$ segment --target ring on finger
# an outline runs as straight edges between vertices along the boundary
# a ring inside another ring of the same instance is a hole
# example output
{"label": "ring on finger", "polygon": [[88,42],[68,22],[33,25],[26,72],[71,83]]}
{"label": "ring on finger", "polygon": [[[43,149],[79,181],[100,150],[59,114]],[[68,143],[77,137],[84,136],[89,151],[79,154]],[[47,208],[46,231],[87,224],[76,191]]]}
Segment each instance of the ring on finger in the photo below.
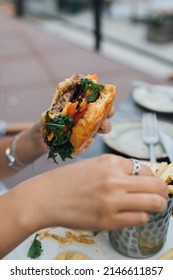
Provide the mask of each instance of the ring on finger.
{"label": "ring on finger", "polygon": [[141,169],[141,165],[139,161],[139,160],[131,158],[130,161],[131,159],[132,165],[132,170],[131,175],[138,175]]}

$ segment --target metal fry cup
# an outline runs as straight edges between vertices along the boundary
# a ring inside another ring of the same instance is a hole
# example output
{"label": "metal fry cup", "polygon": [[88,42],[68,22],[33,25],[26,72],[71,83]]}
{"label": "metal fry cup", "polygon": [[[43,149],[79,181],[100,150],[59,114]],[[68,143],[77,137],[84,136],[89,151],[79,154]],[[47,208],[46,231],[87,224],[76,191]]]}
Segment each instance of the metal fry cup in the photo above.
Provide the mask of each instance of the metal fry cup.
{"label": "metal fry cup", "polygon": [[129,257],[136,258],[146,258],[151,256],[158,252],[166,242],[169,224],[170,223],[171,213],[173,206],[173,197],[168,200],[167,205],[167,209],[163,212],[151,213],[149,221],[145,225],[138,227],[126,227],[122,229],[111,231],[109,233],[110,242],[115,249],[122,254]]}

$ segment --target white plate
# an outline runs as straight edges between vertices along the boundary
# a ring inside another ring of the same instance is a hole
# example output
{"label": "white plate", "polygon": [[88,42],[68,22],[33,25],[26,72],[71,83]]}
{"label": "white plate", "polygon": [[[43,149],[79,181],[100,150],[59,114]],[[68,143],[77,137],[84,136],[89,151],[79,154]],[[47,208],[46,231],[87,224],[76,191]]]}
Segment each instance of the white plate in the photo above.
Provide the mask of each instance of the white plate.
{"label": "white plate", "polygon": [[143,107],[151,110],[156,112],[165,113],[173,113],[173,87],[171,86],[166,86],[156,85],[151,87],[152,89],[153,90],[149,90],[146,88],[135,88],[132,94],[134,101]]}
{"label": "white plate", "polygon": [[[123,122],[125,121],[121,122],[120,122],[112,124],[112,131],[109,133],[103,136],[103,140],[109,147],[118,152],[124,155],[125,155],[136,158],[147,160],[149,159],[149,150],[147,146],[142,141],[142,125],[140,121],[131,121]],[[165,132],[173,138],[173,125],[170,124],[165,122],[159,122],[159,126],[164,129]],[[157,159],[161,159],[166,157],[166,154],[161,144],[160,143],[155,146],[155,150]]]}
{"label": "white plate", "polygon": [[[108,232],[101,232],[96,235],[94,244],[90,244],[86,245],[81,243],[73,242],[70,244],[60,244],[56,241],[51,238],[46,238],[41,241],[42,243],[43,252],[41,256],[36,260],[54,260],[57,255],[64,251],[68,251],[73,250],[83,253],[89,256],[93,260],[129,260],[127,259],[133,260],[131,258],[124,256],[116,251],[112,246],[109,240]],[[34,238],[35,234],[31,236],[21,244],[13,251],[4,258],[4,260],[25,260],[29,259],[27,255],[28,250]],[[173,224],[173,219],[171,218],[166,242],[162,249],[156,254],[147,259],[156,259],[172,247],[172,243],[173,237],[172,238]],[[62,228],[56,228],[51,230],[51,232],[64,236],[65,232],[69,231],[73,232],[74,231]]]}

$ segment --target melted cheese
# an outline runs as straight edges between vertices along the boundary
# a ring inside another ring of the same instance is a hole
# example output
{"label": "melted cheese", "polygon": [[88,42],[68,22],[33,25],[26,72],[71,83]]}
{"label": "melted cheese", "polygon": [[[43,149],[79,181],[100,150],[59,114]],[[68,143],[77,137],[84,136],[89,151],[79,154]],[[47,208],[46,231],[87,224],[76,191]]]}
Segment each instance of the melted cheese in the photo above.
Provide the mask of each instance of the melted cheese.
{"label": "melted cheese", "polygon": [[52,132],[48,135],[47,140],[50,141],[53,139],[54,135],[53,131],[50,131]]}
{"label": "melted cheese", "polygon": [[54,114],[49,112],[48,114],[50,119],[52,119],[59,115],[59,112],[58,114]]}
{"label": "melted cheese", "polygon": [[[52,119],[56,117],[61,114],[66,115],[67,115],[67,111],[69,106],[71,103],[72,102],[68,102],[64,107],[61,113],[54,114],[49,112],[48,115],[49,113],[49,118]],[[47,136],[47,140],[50,141],[53,139],[54,135],[54,134],[51,130],[51,133]]]}
{"label": "melted cheese", "polygon": [[61,113],[61,114],[66,115],[67,115],[67,111],[69,106],[71,103],[72,102],[68,102],[64,107]]}

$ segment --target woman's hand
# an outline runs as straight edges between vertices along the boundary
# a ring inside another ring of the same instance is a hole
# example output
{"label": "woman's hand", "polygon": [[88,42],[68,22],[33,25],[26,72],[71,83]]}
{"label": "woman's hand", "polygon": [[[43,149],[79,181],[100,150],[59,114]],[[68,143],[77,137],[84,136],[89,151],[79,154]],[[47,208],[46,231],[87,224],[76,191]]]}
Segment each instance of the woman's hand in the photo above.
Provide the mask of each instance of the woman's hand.
{"label": "woman's hand", "polygon": [[112,107],[107,119],[103,122],[98,132],[99,133],[103,134],[108,133],[111,131],[111,125],[109,119],[110,118],[114,115],[115,111],[114,107]]}
{"label": "woman's hand", "polygon": [[132,169],[132,162],[128,159],[109,154],[90,159],[84,161],[66,165],[52,170],[23,182],[5,195],[0,198],[0,216],[1,224],[0,239],[1,257],[6,254],[25,239],[31,234],[43,228],[54,226],[59,226],[82,229],[99,230],[110,230],[120,228],[126,226],[140,226],[148,221],[148,213],[155,211],[163,211],[166,207],[167,187],[163,181],[153,175],[149,167],[142,165],[141,170],[138,176],[131,175]]}
{"label": "woman's hand", "polygon": [[[100,127],[97,133],[101,134],[105,134],[110,132],[112,127],[111,126],[111,122],[110,124],[109,118],[110,118],[114,115],[115,109],[114,111],[114,107],[112,107],[110,112],[108,116],[104,121]],[[81,153],[85,153],[86,149],[88,149],[90,146],[91,145],[94,143],[94,137],[93,137],[89,139],[87,144],[83,150],[82,149]]]}
{"label": "woman's hand", "polygon": [[[37,122],[31,127],[31,128],[25,131],[26,137],[25,143],[30,143],[30,145],[33,150],[30,154],[31,156],[31,160],[29,156],[29,158],[27,158],[27,163],[28,162],[32,161],[32,154],[33,154],[34,159],[35,159],[39,156],[43,154],[48,152],[48,148],[44,141],[42,133],[42,125],[41,120]],[[111,131],[111,125],[108,119],[109,118],[113,116],[114,112],[114,108],[112,107],[107,119],[104,121],[99,130],[98,133],[107,133]],[[94,141],[94,139],[93,138],[88,141],[88,148]],[[21,155],[21,157],[25,157],[22,150]],[[37,152],[36,158],[34,157],[35,152]],[[24,142],[23,141],[23,139],[21,139],[20,143]],[[20,152],[20,147],[18,150],[19,154]],[[26,161],[26,159],[23,158],[24,161]]]}
{"label": "woman's hand", "polygon": [[154,177],[149,167],[143,165],[138,176],[131,175],[132,167],[131,160],[112,155],[104,155],[95,158],[69,165],[53,170],[34,179],[34,184],[38,185],[36,192],[40,190],[40,201],[36,200],[33,194],[32,201],[33,205],[39,206],[38,215],[40,211],[39,223],[39,227],[56,226],[60,226],[76,228],[89,229],[109,230],[129,226],[141,225],[148,221],[148,213],[155,211],[163,211],[166,207],[167,187],[163,181],[158,178]]}

